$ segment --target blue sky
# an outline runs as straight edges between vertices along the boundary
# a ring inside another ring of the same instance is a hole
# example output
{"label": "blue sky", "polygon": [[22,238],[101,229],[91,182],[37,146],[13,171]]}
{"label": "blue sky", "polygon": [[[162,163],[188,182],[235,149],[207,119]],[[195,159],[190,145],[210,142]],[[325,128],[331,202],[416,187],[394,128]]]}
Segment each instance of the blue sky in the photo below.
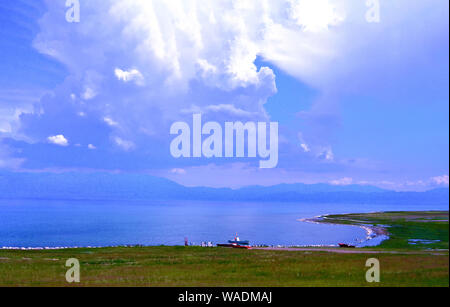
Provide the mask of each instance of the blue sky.
{"label": "blue sky", "polygon": [[[260,5],[211,0],[206,6],[192,1],[85,1],[81,0],[81,23],[67,23],[65,1],[0,0],[0,166],[0,170],[17,171],[104,171],[141,172],[166,177],[186,185],[233,186],[302,182],[306,183],[327,182],[338,184],[361,183],[401,190],[423,190],[448,185],[449,153],[448,34],[448,0],[380,2],[380,23],[367,23],[365,1],[301,0],[262,1]],[[276,121],[280,123],[280,159],[277,169],[263,170],[258,168],[258,160],[244,159],[219,160],[193,159],[178,160],[171,157],[169,127],[176,120],[191,121],[193,112],[201,112],[206,120],[223,121]]]}

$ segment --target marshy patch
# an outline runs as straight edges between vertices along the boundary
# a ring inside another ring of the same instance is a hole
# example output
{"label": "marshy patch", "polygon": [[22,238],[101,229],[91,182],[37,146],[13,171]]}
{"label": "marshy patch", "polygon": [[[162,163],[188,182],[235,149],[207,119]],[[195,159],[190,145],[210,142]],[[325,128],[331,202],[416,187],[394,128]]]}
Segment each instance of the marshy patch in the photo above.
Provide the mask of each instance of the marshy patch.
{"label": "marshy patch", "polygon": [[416,239],[410,239],[409,241],[408,239],[408,244],[415,245],[421,244],[426,245],[428,245],[441,242],[441,240],[434,240]]}

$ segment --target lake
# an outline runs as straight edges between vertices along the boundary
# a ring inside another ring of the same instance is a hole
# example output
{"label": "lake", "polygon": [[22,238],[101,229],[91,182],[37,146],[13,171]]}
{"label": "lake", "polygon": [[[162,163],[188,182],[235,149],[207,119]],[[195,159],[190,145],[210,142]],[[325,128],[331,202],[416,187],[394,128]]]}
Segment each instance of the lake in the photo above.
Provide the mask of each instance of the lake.
{"label": "lake", "polygon": [[199,244],[204,241],[210,241],[216,244],[232,239],[237,232],[242,239],[250,240],[252,244],[283,245],[334,245],[340,242],[355,243],[367,237],[365,231],[357,227],[306,223],[297,220],[332,213],[362,213],[379,211],[426,210],[448,210],[448,204],[422,205],[403,205],[381,204],[369,205],[347,204],[271,203],[173,201],[82,201],[28,200],[0,200],[0,247],[76,247],[130,245],[183,245],[185,236],[193,243]]}

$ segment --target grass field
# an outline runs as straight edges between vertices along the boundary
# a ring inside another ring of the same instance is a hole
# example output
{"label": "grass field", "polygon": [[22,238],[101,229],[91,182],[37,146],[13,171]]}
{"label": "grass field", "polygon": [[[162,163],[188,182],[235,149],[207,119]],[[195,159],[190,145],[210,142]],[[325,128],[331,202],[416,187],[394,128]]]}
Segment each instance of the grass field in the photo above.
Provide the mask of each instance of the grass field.
{"label": "grass field", "polygon": [[[448,272],[449,264],[448,253],[444,255],[421,254],[341,254],[325,252],[300,252],[255,250],[249,251],[217,248],[175,247],[148,247],[144,248],[107,248],[95,250],[84,249],[52,251],[0,251],[0,286],[68,286],[65,280],[65,261],[70,258],[78,258],[81,266],[81,286],[449,286]],[[381,284],[367,284],[365,279],[366,267],[366,260],[372,257],[379,259],[381,264]]]}
{"label": "grass field", "polygon": [[[394,231],[393,242],[384,244],[373,253],[363,254],[356,253],[342,254],[318,250],[304,251],[241,250],[216,248],[182,247],[124,247],[89,249],[22,251],[0,250],[0,286],[73,286],[65,281],[66,268],[65,263],[68,258],[78,258],[81,266],[81,283],[75,286],[371,286],[449,286],[449,258],[448,251],[429,250],[430,245],[420,246],[404,246],[404,240],[411,232],[412,238],[428,240],[438,237],[442,240],[437,247],[448,247],[448,221],[447,225],[447,235],[442,235],[442,229],[433,225],[443,223],[443,216],[438,219],[412,223],[423,223],[426,235],[419,237],[418,228],[414,228],[409,232],[404,229]],[[381,284],[368,284],[365,279],[366,269],[365,265],[368,258],[378,258],[381,265]],[[387,213],[369,217],[382,221],[383,225],[398,225],[408,228],[406,213]],[[352,215],[350,219],[363,218],[367,222],[368,216]],[[393,214],[399,214],[398,219]],[[389,223],[388,216],[392,219]]]}

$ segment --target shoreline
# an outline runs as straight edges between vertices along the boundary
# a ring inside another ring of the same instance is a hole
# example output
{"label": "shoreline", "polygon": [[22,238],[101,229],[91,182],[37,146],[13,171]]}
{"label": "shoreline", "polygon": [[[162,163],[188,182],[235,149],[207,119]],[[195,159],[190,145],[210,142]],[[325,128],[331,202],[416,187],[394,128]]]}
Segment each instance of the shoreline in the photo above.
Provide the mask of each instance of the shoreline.
{"label": "shoreline", "polygon": [[[152,245],[130,244],[126,244],[122,245],[98,246],[63,246],[51,247],[47,246],[43,247],[28,247],[6,246],[0,247],[0,250],[23,251],[46,251],[44,250],[52,251],[74,249],[92,249],[115,248],[151,247],[182,247],[185,245]],[[385,236],[389,239],[387,230],[383,228],[370,225],[363,225],[349,224],[346,226],[353,226],[361,228],[365,231],[367,235],[366,239],[358,243],[359,245],[381,236]],[[291,245],[287,246],[281,245],[254,246],[254,248],[273,248],[277,249],[280,248],[284,249],[297,248],[339,248],[338,244],[330,244],[328,245]],[[345,225],[331,222],[326,222],[325,219],[331,214],[326,214],[312,218],[298,219],[298,221],[316,224]],[[203,247],[200,245],[196,245],[193,247]]]}
{"label": "shoreline", "polygon": [[311,218],[306,218],[297,220],[301,222],[317,224],[323,224],[334,225],[349,226],[358,227],[362,229],[366,232],[366,238],[362,241],[361,241],[356,245],[360,245],[370,241],[377,238],[387,237],[374,246],[370,247],[375,247],[381,244],[382,241],[389,239],[389,233],[387,229],[383,227],[367,224],[360,224],[359,225],[360,221],[353,221],[358,224],[342,224],[331,221],[327,221],[327,218],[332,214],[326,214],[318,216]]}
{"label": "shoreline", "polygon": [[[115,246],[88,246],[58,247],[11,247],[3,246],[5,247],[0,247],[0,251],[49,251],[68,250],[75,249],[73,250],[88,249],[95,249],[118,248],[139,248],[162,247],[185,247],[187,246],[181,245],[119,245]],[[275,249],[306,248],[314,248],[318,249],[323,248],[336,248],[340,246],[336,245],[280,245],[257,245],[252,247],[252,249]],[[203,247],[200,245],[191,245],[187,247],[192,247],[209,249],[214,248],[221,248],[217,245],[210,247]]]}
{"label": "shoreline", "polygon": [[[378,212],[359,214],[350,213],[346,214],[326,214],[310,218],[297,219],[297,221],[316,224],[323,224],[358,227],[364,230],[366,237],[358,240],[356,247],[363,248],[380,246],[382,243],[391,238],[391,234],[388,229],[392,219],[406,218],[411,221],[427,219],[430,221],[444,222],[448,221],[448,211],[436,211],[432,214],[428,212],[414,211],[408,211],[402,212]],[[156,245],[128,244],[118,244],[120,245],[86,246],[36,246],[32,247],[16,246],[0,246],[0,250],[7,251],[7,250],[16,251],[34,251],[80,249],[126,248],[149,247],[181,247],[184,245],[166,245],[162,244]],[[262,244],[253,246],[255,248],[288,248],[331,248],[340,247],[336,244],[318,245],[267,245]],[[402,247],[410,248],[412,239],[416,239],[417,235],[405,238],[402,243]],[[444,238],[440,238],[438,233],[434,242],[436,246],[441,246],[436,243],[446,242]],[[429,243],[425,243],[423,247],[426,248]],[[200,247],[200,245],[193,245],[193,247]],[[432,219],[436,214],[438,218]],[[382,214],[382,217],[377,216]]]}
{"label": "shoreline", "polygon": [[[311,218],[298,219],[298,221],[303,222],[317,224],[337,225],[358,227],[362,229],[366,232],[366,238],[356,245],[360,245],[380,237],[385,236],[385,240],[389,239],[389,233],[385,228],[372,225],[342,224],[325,221],[330,214],[326,214],[324,215],[318,216]],[[184,245],[153,245],[127,244],[125,245],[97,246],[66,246],[48,247],[50,246],[42,247],[28,247],[6,246],[0,247],[0,250],[23,251],[42,251],[47,250],[52,251],[74,249],[91,249],[114,248],[150,247],[181,247]],[[294,245],[290,246],[276,245],[269,245],[263,248],[282,248],[286,249],[293,248],[335,248],[340,247],[336,244],[332,244],[328,245]],[[376,245],[370,247],[378,246],[382,241],[381,241]],[[259,248],[263,246],[255,246],[255,248]],[[200,245],[194,247],[201,247]]]}

